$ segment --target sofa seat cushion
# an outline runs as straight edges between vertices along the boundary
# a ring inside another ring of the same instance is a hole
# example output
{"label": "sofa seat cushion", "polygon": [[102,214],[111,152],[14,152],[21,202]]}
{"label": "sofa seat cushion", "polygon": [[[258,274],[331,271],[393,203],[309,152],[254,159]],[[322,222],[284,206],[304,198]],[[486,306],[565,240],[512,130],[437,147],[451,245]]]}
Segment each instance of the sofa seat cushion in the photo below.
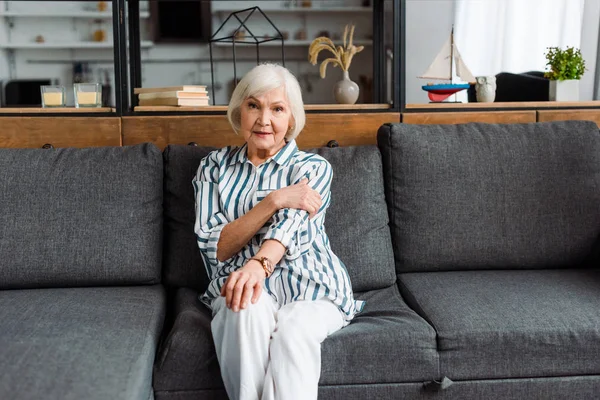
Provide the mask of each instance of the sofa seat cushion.
{"label": "sofa seat cushion", "polygon": [[[355,292],[384,288],[394,284],[396,278],[384,191],[381,156],[376,146],[359,146],[355,147],[323,148],[306,150],[318,154],[329,161],[333,170],[333,177],[331,186],[332,200],[326,216],[325,226],[333,251],[346,265]],[[192,180],[202,159],[215,148],[175,145],[169,145],[164,152],[164,180],[165,184],[164,205],[165,225],[164,280],[167,285],[175,287],[188,287],[203,292],[209,284],[199,252],[193,227],[195,218]]]}
{"label": "sofa seat cushion", "polygon": [[[321,385],[363,384],[396,382],[424,382],[439,378],[435,330],[406,305],[400,296],[397,287],[394,285],[388,288],[357,294],[357,298],[367,301],[365,308],[348,326],[330,336],[322,345],[322,362]],[[209,310],[197,300],[196,292],[185,288],[179,290],[176,296],[176,316],[172,329],[163,343],[155,367],[154,387],[157,392],[170,391],[185,391],[223,388],[222,381],[210,330],[211,315]]]}
{"label": "sofa seat cushion", "polygon": [[382,126],[378,133],[378,143],[382,153],[387,200],[397,273],[454,270],[564,268],[584,263],[594,247],[598,248],[598,222],[600,218],[600,135],[597,124],[589,121],[561,121],[545,123],[515,124],[491,124],[423,125],[394,124]]}
{"label": "sofa seat cushion", "polygon": [[165,312],[165,296],[161,286],[131,287],[7,290],[0,292],[0,399],[12,399],[29,400],[37,399],[90,400],[99,399],[148,400],[152,395],[152,366]]}
{"label": "sofa seat cushion", "polygon": [[434,329],[408,306],[401,297],[395,284],[388,288],[357,294],[356,298],[367,301],[364,310],[355,317],[351,324],[327,338],[322,344],[322,370],[320,384],[327,385],[396,383],[403,382],[425,382],[440,378],[438,360],[436,337]]}
{"label": "sofa seat cushion", "polygon": [[400,289],[408,304],[420,313],[437,330],[441,373],[455,380],[592,375],[600,374],[600,271],[583,269],[551,270],[456,271],[448,272],[409,273],[398,275]]}

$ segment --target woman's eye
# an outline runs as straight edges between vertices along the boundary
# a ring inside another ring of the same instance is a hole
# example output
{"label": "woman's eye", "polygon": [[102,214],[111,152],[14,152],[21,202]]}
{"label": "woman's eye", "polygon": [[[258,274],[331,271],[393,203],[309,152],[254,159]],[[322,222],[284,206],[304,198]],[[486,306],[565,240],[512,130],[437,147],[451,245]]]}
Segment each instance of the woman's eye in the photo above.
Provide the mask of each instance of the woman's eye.
{"label": "woman's eye", "polygon": [[258,106],[254,103],[249,103],[248,106],[250,108],[258,108]]}
{"label": "woman's eye", "polygon": [[276,112],[280,112],[284,111],[283,107],[276,107],[275,110]]}

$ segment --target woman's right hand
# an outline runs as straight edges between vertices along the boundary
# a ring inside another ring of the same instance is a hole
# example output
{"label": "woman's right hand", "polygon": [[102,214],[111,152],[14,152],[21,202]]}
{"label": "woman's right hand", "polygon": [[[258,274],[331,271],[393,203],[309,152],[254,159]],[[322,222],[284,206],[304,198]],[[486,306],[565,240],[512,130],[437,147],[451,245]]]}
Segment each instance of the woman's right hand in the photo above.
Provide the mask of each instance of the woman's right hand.
{"label": "woman's right hand", "polygon": [[322,200],[320,194],[308,185],[308,179],[304,178],[299,183],[282,188],[273,192],[268,196],[273,196],[276,205],[278,209],[288,208],[306,210],[309,214],[309,218],[313,218],[319,210],[322,204]]}
{"label": "woman's right hand", "polygon": [[246,309],[250,304],[255,304],[258,300],[261,294],[263,281],[265,280],[265,273],[261,263],[255,260],[250,260],[242,267],[230,274],[221,289],[221,296],[226,297],[226,306],[236,312],[242,309]]}

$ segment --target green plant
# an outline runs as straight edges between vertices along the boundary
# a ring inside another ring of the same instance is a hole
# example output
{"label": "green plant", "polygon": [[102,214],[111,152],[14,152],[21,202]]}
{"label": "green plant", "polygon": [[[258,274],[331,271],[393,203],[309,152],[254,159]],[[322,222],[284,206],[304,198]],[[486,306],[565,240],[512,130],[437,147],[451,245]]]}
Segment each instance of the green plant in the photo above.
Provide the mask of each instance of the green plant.
{"label": "green plant", "polygon": [[557,47],[549,47],[548,51],[545,55],[547,61],[546,65],[550,68],[550,71],[545,73],[545,77],[551,80],[579,80],[585,72],[585,61],[583,58],[579,49],[572,47],[568,47],[564,50]]}

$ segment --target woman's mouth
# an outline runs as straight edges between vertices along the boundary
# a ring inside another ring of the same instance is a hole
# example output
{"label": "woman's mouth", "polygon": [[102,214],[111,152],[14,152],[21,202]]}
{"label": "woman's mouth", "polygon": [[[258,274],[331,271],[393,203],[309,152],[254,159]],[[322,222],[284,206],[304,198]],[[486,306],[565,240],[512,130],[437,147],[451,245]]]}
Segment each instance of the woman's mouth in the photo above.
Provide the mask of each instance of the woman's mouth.
{"label": "woman's mouth", "polygon": [[264,138],[272,134],[270,132],[254,131],[253,133],[257,136],[261,138]]}

